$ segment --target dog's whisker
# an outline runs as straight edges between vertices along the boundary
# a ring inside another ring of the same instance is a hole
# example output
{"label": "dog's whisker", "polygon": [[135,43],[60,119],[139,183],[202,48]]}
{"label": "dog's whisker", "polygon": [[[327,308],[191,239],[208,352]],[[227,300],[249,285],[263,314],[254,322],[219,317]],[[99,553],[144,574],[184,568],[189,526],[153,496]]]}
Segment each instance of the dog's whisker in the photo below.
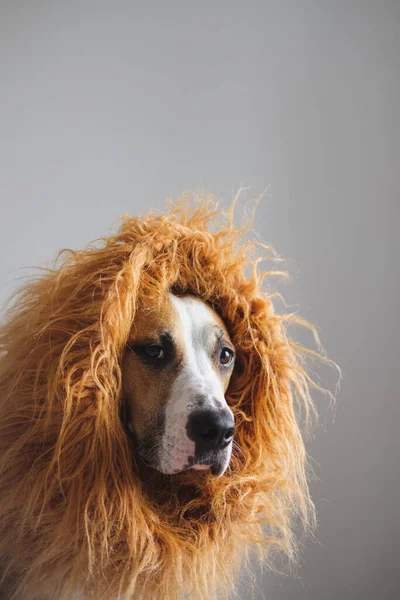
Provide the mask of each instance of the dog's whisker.
{"label": "dog's whisker", "polygon": [[[238,443],[234,440],[233,439],[232,447],[232,451],[234,451],[234,450],[241,454],[244,458],[245,456],[245,455],[242,449]],[[235,453],[236,455],[236,452]]]}

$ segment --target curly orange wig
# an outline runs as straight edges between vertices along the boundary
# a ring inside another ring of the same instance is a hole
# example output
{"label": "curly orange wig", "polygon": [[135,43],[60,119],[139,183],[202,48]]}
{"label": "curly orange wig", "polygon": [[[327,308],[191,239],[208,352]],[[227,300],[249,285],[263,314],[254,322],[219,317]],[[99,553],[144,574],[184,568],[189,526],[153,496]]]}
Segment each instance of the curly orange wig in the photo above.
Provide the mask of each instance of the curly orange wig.
{"label": "curly orange wig", "polygon": [[[297,400],[308,412],[312,406],[309,394],[310,380],[299,357],[303,349],[287,338],[286,324],[301,319],[275,313],[271,298],[260,289],[265,274],[257,273],[257,250],[262,244],[243,241],[244,228],[234,228],[231,213],[215,210],[212,201],[201,195],[193,209],[184,201],[172,207],[167,216],[125,217],[117,234],[79,251],[63,250],[55,267],[21,289],[0,330],[0,591],[12,600],[48,600],[78,598],[101,600],[128,599],[177,600],[184,592],[192,599],[223,598],[232,590],[241,565],[247,564],[250,548],[257,547],[263,559],[274,550],[294,556],[293,519],[300,517],[307,530],[313,524],[314,512],[307,485],[305,448],[295,416]],[[220,479],[200,470],[173,475],[147,473],[139,468],[121,419],[122,356],[136,312],[143,305],[158,302],[167,289],[177,293],[191,292],[210,304],[221,316],[229,330],[238,358],[226,398],[236,420],[235,446],[229,469]]]}

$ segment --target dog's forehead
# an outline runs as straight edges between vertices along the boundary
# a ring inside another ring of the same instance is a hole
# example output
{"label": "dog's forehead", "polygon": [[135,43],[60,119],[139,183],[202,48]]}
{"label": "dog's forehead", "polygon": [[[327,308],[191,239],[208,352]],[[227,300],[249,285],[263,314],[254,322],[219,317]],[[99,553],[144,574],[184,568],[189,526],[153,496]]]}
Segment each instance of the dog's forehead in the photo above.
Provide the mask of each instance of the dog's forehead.
{"label": "dog's forehead", "polygon": [[177,319],[176,310],[172,304],[168,294],[166,294],[161,301],[156,303],[152,306],[144,306],[136,313],[131,334],[136,338],[159,337],[164,331],[172,331],[176,329],[177,325]]}
{"label": "dog's forehead", "polygon": [[174,332],[180,337],[179,333],[198,337],[203,336],[208,337],[211,333],[222,329],[229,340],[229,335],[225,325],[220,316],[207,303],[193,295],[189,294],[178,296],[167,292],[160,302],[152,307],[143,307],[137,314],[135,318],[132,333],[135,338],[156,337],[167,331]]}
{"label": "dog's forehead", "polygon": [[176,296],[172,294],[169,294],[170,301],[176,312],[176,316],[179,320],[181,326],[186,336],[191,334],[197,337],[202,336],[208,337],[212,332],[223,331],[227,338],[229,337],[226,327],[219,315],[205,302],[193,295]]}

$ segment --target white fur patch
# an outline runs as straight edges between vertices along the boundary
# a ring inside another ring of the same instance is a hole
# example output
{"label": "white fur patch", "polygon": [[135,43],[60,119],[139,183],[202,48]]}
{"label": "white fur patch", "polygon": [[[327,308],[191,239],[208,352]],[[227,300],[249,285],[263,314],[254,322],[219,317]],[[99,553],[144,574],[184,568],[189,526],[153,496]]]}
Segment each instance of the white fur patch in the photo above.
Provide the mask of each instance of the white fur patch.
{"label": "white fur patch", "polygon": [[[202,407],[227,408],[222,381],[215,369],[205,338],[206,332],[209,331],[209,342],[212,343],[212,327],[205,326],[218,324],[212,313],[201,300],[191,296],[177,297],[170,293],[170,298],[176,311],[178,321],[182,331],[184,359],[182,367],[172,387],[170,396],[167,402],[165,412],[165,432],[162,439],[162,450],[160,454],[161,467],[163,472],[176,472],[181,471],[188,466],[189,458],[194,456],[195,450],[195,443],[187,437],[186,426],[190,412],[196,408],[199,396],[206,397],[207,401]],[[226,450],[226,467],[230,460],[231,448],[231,443]],[[205,468],[205,465],[194,465],[193,468]]]}

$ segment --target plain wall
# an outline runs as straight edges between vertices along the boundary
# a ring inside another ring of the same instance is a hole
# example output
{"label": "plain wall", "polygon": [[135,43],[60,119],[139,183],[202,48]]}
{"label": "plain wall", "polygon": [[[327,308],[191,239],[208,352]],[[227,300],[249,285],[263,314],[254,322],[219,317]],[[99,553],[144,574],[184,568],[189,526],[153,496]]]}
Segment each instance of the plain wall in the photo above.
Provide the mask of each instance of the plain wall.
{"label": "plain wall", "polygon": [[[108,233],[119,214],[163,207],[164,199],[190,188],[207,187],[227,206],[241,183],[252,185],[247,198],[269,188],[257,211],[256,229],[259,235],[292,261],[293,282],[280,290],[305,317],[317,324],[328,355],[340,365],[344,375],[335,415],[321,402],[321,424],[308,445],[318,479],[311,485],[319,516],[318,543],[307,543],[297,576],[275,576],[257,571],[257,598],[276,600],[341,600],[394,598],[398,585],[399,481],[398,463],[399,395],[399,143],[400,3],[385,1],[239,1],[165,2],[0,1],[0,303],[7,299],[24,265],[44,265],[62,247],[78,248],[95,238]],[[244,600],[249,596],[244,583],[240,596]]]}

